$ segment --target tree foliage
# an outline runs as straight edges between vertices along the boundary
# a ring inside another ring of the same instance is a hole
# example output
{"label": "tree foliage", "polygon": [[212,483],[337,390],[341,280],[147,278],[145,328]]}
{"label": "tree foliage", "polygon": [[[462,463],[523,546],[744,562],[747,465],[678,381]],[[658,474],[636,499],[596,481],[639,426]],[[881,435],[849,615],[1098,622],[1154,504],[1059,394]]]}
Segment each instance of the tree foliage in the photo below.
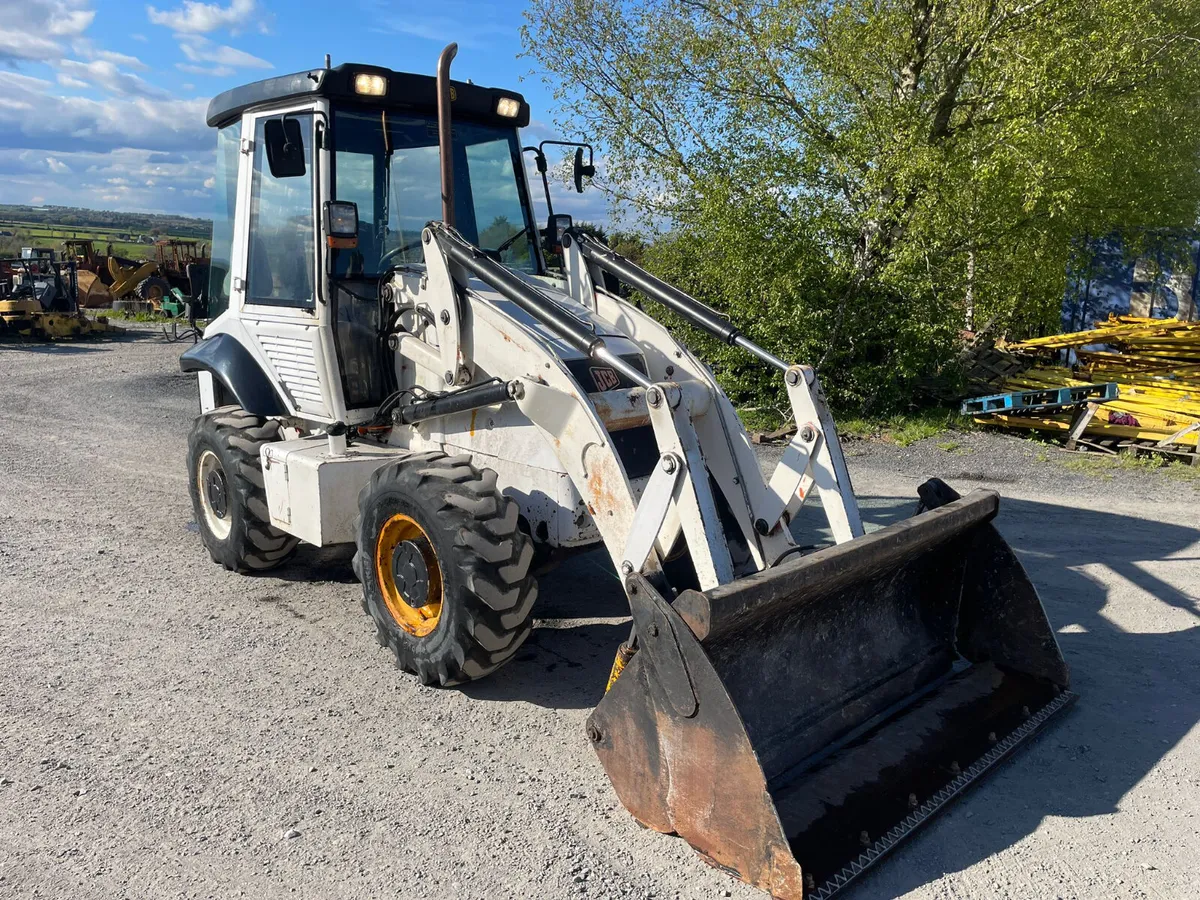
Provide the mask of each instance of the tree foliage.
{"label": "tree foliage", "polygon": [[[563,129],[605,147],[606,188],[624,212],[663,232],[646,257],[661,274],[732,314],[749,334],[784,356],[819,364],[831,393],[844,404],[878,408],[899,406],[952,359],[963,328],[990,322],[1020,334],[1047,328],[1056,320],[1068,269],[1083,237],[1113,230],[1191,227],[1200,204],[1200,3],[1191,0],[735,0],[533,0],[525,32],[527,47],[557,91]],[[710,346],[713,361],[739,399],[763,397],[767,376],[731,354]]]}

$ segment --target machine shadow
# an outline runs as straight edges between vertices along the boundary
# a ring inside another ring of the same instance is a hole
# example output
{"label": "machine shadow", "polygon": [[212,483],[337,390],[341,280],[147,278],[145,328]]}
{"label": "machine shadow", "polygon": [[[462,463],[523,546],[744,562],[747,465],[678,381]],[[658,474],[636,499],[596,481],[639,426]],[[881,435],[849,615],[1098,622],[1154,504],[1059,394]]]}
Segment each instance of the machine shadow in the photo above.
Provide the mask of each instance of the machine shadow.
{"label": "machine shadow", "polygon": [[0,338],[0,351],[14,351],[47,355],[53,354],[63,356],[109,352],[108,345],[116,343],[126,343],[145,342],[161,336],[152,332],[130,329],[121,333],[89,336],[79,339],[43,340],[28,339],[7,335]]}
{"label": "machine shadow", "polygon": [[534,629],[511,663],[482,681],[463,687],[464,692],[475,699],[523,700],[551,708],[591,708],[602,698],[617,648],[630,635],[629,610],[621,584],[604,550],[597,550],[572,558],[539,577],[539,597],[534,609]]}
{"label": "machine shadow", "polygon": [[[304,583],[332,583],[358,586],[359,582],[352,568],[352,560],[355,550],[354,545],[340,544],[320,548],[302,542],[286,564],[262,574],[285,581]],[[355,596],[361,597],[361,589]]]}
{"label": "machine shadow", "polygon": [[[953,820],[953,828],[933,826],[861,883],[853,895],[860,898],[891,898],[968,867],[1030,835],[1046,816],[1087,817],[1115,813],[1121,800],[1200,719],[1200,600],[1150,574],[1139,564],[1200,547],[1200,528],[1156,523],[1115,514],[1018,499],[1003,499],[997,525],[1016,551],[1038,589],[1072,672],[1072,686],[1081,696],[1077,705],[965,800],[972,816],[952,807],[942,821]],[[614,651],[628,633],[627,610],[620,585],[603,551],[572,559],[542,578],[536,628],[512,664],[464,691],[479,699],[522,700],[553,708],[588,708],[602,697]],[[1080,570],[1087,565],[1100,565],[1149,594],[1153,601],[1183,612],[1184,629],[1160,634],[1126,632],[1101,613],[1109,599],[1109,588]],[[866,497],[861,500],[869,529],[912,516],[916,498]],[[820,507],[797,523],[798,539],[819,541]]]}
{"label": "machine shadow", "polygon": [[64,341],[24,341],[4,336],[0,341],[0,352],[6,352],[10,351],[48,355],[53,354],[61,356],[66,356],[107,352],[108,348],[101,344],[91,343],[87,344],[77,343],[68,343]]}

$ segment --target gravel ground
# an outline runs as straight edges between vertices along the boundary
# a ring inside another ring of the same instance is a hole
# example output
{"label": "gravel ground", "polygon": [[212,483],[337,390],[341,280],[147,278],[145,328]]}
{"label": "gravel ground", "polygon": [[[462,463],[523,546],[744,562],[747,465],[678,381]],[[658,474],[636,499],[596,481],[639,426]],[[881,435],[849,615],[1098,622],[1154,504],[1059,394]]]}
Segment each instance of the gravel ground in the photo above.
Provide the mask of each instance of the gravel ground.
{"label": "gravel ground", "polygon": [[[0,769],[0,896],[59,898],[234,897],[392,898],[617,897],[693,898],[763,896],[699,862],[682,840],[641,830],[618,804],[582,731],[586,713],[600,697],[614,649],[626,633],[623,600],[613,573],[595,554],[576,559],[543,579],[537,629],[514,664],[467,690],[430,690],[397,671],[374,642],[345,553],[305,549],[285,568],[262,578],[232,575],[210,563],[192,524],[184,470],[185,437],[196,408],[195,382],[177,372],[178,347],[142,330],[114,342],[0,347]],[[1200,686],[1198,482],[1156,473],[1073,471],[1054,450],[1000,435],[972,434],[923,442],[904,450],[874,442],[847,446],[866,519],[876,526],[910,514],[919,481],[936,474],[961,488],[996,487],[1004,496],[999,524],[1040,588],[1082,698],[1055,728],[949,811],[852,892],[852,898],[1189,898],[1200,896]]]}

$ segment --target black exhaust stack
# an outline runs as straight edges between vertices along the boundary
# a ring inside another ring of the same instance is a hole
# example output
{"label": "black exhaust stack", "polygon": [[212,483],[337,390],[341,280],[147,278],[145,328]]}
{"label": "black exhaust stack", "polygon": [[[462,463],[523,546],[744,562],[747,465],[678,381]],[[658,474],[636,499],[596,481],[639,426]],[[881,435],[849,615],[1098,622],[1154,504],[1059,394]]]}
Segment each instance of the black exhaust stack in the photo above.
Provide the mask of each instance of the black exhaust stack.
{"label": "black exhaust stack", "polygon": [[437,67],[437,101],[442,213],[442,219],[447,226],[454,227],[454,199],[451,108],[452,92],[450,81],[450,66],[457,53],[457,43],[450,43],[443,50],[439,56]]}

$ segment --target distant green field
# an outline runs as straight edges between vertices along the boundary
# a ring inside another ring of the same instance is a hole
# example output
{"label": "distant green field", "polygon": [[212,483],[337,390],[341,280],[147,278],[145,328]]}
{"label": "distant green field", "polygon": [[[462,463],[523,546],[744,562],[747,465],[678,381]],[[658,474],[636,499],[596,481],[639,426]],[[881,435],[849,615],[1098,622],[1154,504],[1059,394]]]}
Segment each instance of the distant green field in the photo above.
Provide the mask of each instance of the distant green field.
{"label": "distant green field", "polygon": [[47,247],[59,253],[63,250],[62,240],[70,238],[94,240],[97,252],[107,254],[107,247],[111,243],[115,255],[135,259],[150,259],[154,254],[153,240],[162,239],[196,240],[207,245],[207,239],[199,239],[192,235],[161,234],[156,237],[147,236],[149,243],[140,243],[135,239],[142,234],[128,229],[85,226],[60,226],[0,219],[0,231],[14,231],[13,237],[0,237],[0,245],[15,248],[0,254],[5,255],[22,246]]}

